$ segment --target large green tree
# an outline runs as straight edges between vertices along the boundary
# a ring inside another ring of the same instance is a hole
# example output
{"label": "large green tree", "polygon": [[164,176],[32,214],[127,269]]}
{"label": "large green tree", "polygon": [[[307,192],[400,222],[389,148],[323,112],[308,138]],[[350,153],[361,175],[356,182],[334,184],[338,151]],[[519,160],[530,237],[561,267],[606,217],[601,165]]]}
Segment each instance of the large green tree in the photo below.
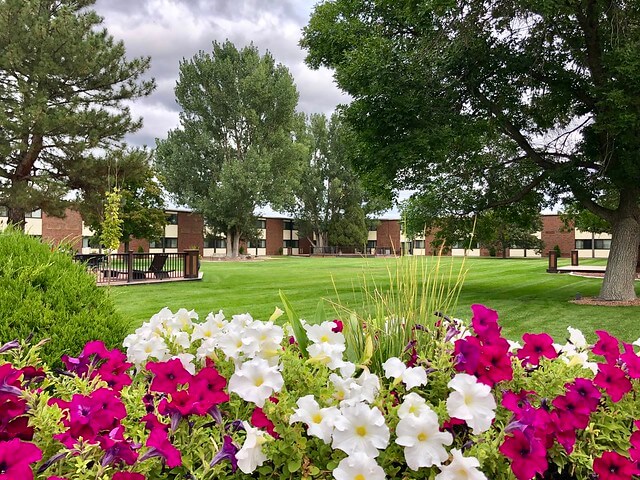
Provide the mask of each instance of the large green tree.
{"label": "large green tree", "polygon": [[366,214],[379,210],[379,203],[368,198],[355,171],[351,165],[351,160],[354,150],[353,138],[348,128],[336,113],[328,120],[324,114],[312,114],[309,119],[305,133],[300,139],[308,145],[308,154],[302,168],[301,178],[295,191],[296,201],[291,211],[296,219],[299,236],[309,238],[315,248],[322,248],[328,246],[354,246],[361,248],[366,244],[368,232],[366,221]]}
{"label": "large green tree", "polygon": [[[337,83],[354,98],[344,114],[366,148],[359,160],[361,170],[374,173],[380,185],[402,186],[425,191],[435,182],[447,182],[458,195],[450,195],[470,211],[517,202],[532,192],[544,192],[553,200],[567,195],[610,224],[613,237],[608,265],[600,296],[609,300],[635,299],[634,278],[640,240],[640,66],[640,5],[637,1],[581,0],[481,0],[434,2],[371,0],[337,0],[318,4],[304,33],[302,44],[309,52],[307,60],[312,67],[327,66],[335,69]],[[603,192],[615,192],[616,203],[610,206],[603,201]]]}
{"label": "large green tree", "polygon": [[122,221],[120,242],[124,243],[125,251],[129,250],[129,243],[132,238],[143,239],[157,239],[161,237],[167,220],[164,210],[164,195],[151,164],[149,151],[137,148],[110,152],[92,162],[90,171],[86,171],[79,186],[79,194],[74,206],[81,214],[85,223],[94,231],[96,237],[100,237],[105,216],[106,194],[114,188],[118,188],[121,202],[120,217]]}
{"label": "large green tree", "polygon": [[116,42],[101,26],[102,20],[91,8],[95,0],[1,0],[0,5],[0,205],[7,206],[10,223],[23,226],[25,213],[41,208],[48,213],[62,215],[66,206],[64,196],[82,180],[80,173],[86,171],[94,160],[92,150],[119,148],[124,135],[141,128],[141,121],[132,118],[127,102],[151,93],[155,82],[141,79],[150,62],[148,58],[127,60],[123,42]]}
{"label": "large green tree", "polygon": [[238,49],[230,41],[222,43],[214,42],[212,53],[199,52],[192,59],[181,62],[179,79],[175,91],[177,101],[182,109],[179,128],[169,132],[167,139],[158,139],[155,159],[161,178],[168,191],[180,202],[203,214],[206,224],[216,231],[227,233],[227,256],[237,256],[240,237],[251,237],[255,232],[255,209],[269,203],[277,209],[291,200],[293,183],[297,180],[300,161],[305,151],[304,145],[294,141],[297,118],[295,110],[299,97],[291,75],[285,66],[276,63],[270,54],[261,55],[253,45]]}

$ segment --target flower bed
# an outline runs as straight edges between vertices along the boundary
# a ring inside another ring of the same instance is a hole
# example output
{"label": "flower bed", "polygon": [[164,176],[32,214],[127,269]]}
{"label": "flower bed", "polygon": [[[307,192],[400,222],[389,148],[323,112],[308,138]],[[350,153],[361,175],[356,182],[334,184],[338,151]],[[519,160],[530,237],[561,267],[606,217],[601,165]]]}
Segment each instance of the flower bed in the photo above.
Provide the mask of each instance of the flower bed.
{"label": "flower bed", "polygon": [[[375,480],[384,478],[453,479],[586,479],[630,479],[640,475],[640,407],[639,400],[640,356],[627,344],[599,330],[597,344],[589,346],[580,332],[569,327],[569,341],[559,346],[546,334],[525,334],[522,346],[502,338],[496,312],[474,304],[471,326],[447,318],[416,324],[414,337],[399,354],[379,364],[372,360],[384,331],[368,331],[365,324],[363,345],[352,345],[340,320],[311,325],[290,317],[292,328],[275,325],[277,311],[268,322],[254,320],[247,314],[226,319],[222,313],[211,314],[200,324],[194,312],[162,310],[125,340],[126,353],[106,349],[101,342],[88,343],[78,358],[62,357],[66,371],[53,372],[39,362],[36,347],[10,342],[0,349],[7,363],[0,365],[0,479],[110,479],[114,480],[248,478],[334,478],[338,480]],[[344,328],[357,328],[348,320]]]}

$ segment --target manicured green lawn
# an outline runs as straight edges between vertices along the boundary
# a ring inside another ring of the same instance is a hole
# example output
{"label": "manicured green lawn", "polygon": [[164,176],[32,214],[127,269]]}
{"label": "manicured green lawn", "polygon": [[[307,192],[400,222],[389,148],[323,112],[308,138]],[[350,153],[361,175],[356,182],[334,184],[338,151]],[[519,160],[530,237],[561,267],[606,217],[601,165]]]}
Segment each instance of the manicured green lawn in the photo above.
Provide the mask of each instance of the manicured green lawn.
{"label": "manicured green lawn", "polygon": [[[277,291],[283,290],[301,317],[311,318],[321,298],[354,306],[363,306],[363,278],[370,284],[373,280],[384,289],[389,283],[389,271],[396,272],[396,259],[298,258],[279,257],[271,260],[240,262],[203,262],[204,279],[199,282],[184,282],[139,286],[113,287],[112,294],[121,312],[130,318],[132,330],[166,305],[174,311],[182,307],[196,310],[203,319],[208,312],[223,309],[226,315],[248,312],[256,318],[267,319],[276,305],[282,306]],[[583,296],[596,296],[602,279],[576,277],[565,274],[546,274],[547,259],[515,259],[467,258],[463,267],[468,271],[454,315],[469,320],[471,303],[482,303],[498,311],[506,336],[516,339],[526,332],[549,332],[559,342],[564,342],[567,326],[579,327],[592,339],[594,330],[605,329],[627,341],[633,341],[640,337],[640,307],[602,307],[571,304],[567,302],[579,292]],[[448,270],[452,261],[455,271],[461,264],[462,258],[442,259],[441,270]],[[581,260],[581,264],[604,264],[603,260]],[[562,259],[559,265],[568,264],[568,260]],[[640,281],[636,289],[640,296]],[[334,314],[328,305],[327,313]]]}

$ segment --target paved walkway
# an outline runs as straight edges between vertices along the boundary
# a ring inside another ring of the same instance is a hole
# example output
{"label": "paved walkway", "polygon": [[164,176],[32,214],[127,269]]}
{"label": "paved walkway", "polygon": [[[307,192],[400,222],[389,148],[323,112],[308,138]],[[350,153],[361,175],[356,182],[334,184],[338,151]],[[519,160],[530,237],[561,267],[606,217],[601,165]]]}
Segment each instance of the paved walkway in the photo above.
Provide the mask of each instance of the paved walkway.
{"label": "paved walkway", "polygon": [[557,268],[558,272],[562,273],[569,272],[594,273],[604,273],[606,270],[606,266],[592,265],[579,265],[577,266],[563,266]]}

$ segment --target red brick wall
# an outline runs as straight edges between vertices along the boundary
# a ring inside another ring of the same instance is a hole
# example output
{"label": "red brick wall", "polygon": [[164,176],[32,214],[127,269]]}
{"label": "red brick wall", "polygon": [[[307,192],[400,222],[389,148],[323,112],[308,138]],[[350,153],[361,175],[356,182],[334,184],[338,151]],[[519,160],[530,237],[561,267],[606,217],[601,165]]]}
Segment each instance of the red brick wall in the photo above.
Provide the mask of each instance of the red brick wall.
{"label": "red brick wall", "polygon": [[571,250],[575,249],[575,229],[566,230],[564,224],[558,215],[542,215],[542,219],[543,225],[541,238],[545,245],[543,252],[543,256],[547,256],[549,250],[553,250],[555,245],[558,245],[560,249],[562,257],[570,257]]}
{"label": "red brick wall", "polygon": [[377,248],[390,248],[393,252],[400,253],[401,244],[400,239],[400,224],[399,220],[381,220],[377,229],[377,242],[376,244]]}
{"label": "red brick wall", "polygon": [[204,241],[203,233],[204,229],[204,224],[202,215],[188,212],[178,212],[178,251],[182,252],[183,251],[194,247],[198,248],[201,254],[203,253]]}
{"label": "red brick wall", "polygon": [[129,249],[133,251],[134,253],[138,252],[139,247],[143,247],[142,248],[144,252],[148,252],[149,250],[149,241],[145,239],[140,239],[132,238],[130,241],[129,245]]}
{"label": "red brick wall", "polygon": [[298,249],[299,254],[311,255],[312,251],[312,245],[311,240],[307,237],[303,237],[305,238],[299,238],[299,251]]}
{"label": "red brick wall", "polygon": [[65,218],[59,218],[50,216],[43,212],[42,219],[42,239],[46,241],[52,241],[56,243],[65,242],[70,242],[76,250],[82,249],[82,219],[80,214],[76,211],[67,209]]}
{"label": "red brick wall", "polygon": [[278,219],[266,218],[266,255],[279,255],[279,249],[283,247],[283,219]]}

